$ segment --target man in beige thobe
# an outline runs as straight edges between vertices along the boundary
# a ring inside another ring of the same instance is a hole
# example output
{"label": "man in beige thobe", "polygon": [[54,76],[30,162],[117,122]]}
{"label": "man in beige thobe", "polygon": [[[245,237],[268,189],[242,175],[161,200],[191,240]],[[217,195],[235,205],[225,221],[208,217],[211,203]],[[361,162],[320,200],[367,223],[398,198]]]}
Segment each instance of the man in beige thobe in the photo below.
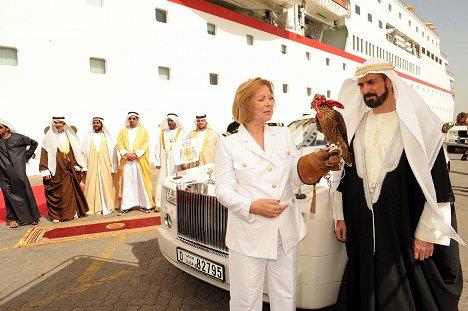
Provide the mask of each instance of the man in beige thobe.
{"label": "man in beige thobe", "polygon": [[92,120],[92,128],[85,137],[83,143],[82,150],[87,167],[83,168],[86,173],[85,194],[89,208],[88,215],[101,214],[105,215],[111,213],[118,205],[118,162],[116,145],[104,123],[104,119],[100,117],[94,117]]}
{"label": "man in beige thobe", "polygon": [[197,115],[195,121],[196,129],[192,131],[188,134],[187,139],[196,139],[198,143],[198,148],[199,160],[195,162],[189,163],[190,168],[211,163],[215,162],[214,161],[216,145],[219,138],[219,134],[210,128],[207,122],[206,118],[206,114],[202,115]]}

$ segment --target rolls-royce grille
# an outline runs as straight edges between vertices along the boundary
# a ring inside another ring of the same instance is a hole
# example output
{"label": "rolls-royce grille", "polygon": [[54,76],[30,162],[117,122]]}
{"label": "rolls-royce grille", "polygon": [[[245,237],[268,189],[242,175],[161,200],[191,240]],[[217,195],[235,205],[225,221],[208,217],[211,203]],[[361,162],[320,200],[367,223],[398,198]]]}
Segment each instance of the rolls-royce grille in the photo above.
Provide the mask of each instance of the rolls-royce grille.
{"label": "rolls-royce grille", "polygon": [[178,189],[177,194],[178,236],[193,243],[224,253],[228,253],[228,249],[225,244],[225,239],[228,213],[226,208],[217,201],[216,197],[186,191]]}

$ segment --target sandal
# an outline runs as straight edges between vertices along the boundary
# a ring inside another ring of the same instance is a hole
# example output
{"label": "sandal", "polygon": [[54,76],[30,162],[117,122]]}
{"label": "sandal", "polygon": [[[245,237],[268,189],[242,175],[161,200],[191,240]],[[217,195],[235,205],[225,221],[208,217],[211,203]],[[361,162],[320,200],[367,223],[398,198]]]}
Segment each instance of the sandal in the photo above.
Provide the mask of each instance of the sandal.
{"label": "sandal", "polygon": [[10,229],[11,228],[17,228],[19,225],[17,221],[13,220],[9,222]]}
{"label": "sandal", "polygon": [[140,207],[140,209],[139,210],[144,213],[150,213],[151,211],[151,209],[147,209]]}
{"label": "sandal", "polygon": [[119,212],[118,211],[117,216],[122,216],[127,213],[128,213],[129,210],[123,210]]}
{"label": "sandal", "polygon": [[38,225],[38,222],[36,221],[34,221],[30,224],[33,225]]}

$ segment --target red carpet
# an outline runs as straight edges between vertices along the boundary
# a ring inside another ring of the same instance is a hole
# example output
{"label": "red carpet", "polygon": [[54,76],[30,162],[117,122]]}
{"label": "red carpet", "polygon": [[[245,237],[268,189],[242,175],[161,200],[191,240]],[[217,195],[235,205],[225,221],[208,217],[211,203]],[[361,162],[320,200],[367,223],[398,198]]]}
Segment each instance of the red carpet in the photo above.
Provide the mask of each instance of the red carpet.
{"label": "red carpet", "polygon": [[[46,200],[44,190],[44,186],[42,185],[38,185],[40,186],[34,186],[32,187],[33,191],[39,210],[40,214],[43,216],[48,214],[47,209]],[[0,223],[5,223],[6,217],[6,211],[5,202],[3,196],[3,192],[0,191],[1,194],[0,199]]]}
{"label": "red carpet", "polygon": [[106,237],[127,234],[144,232],[154,230],[160,225],[160,215],[152,213],[129,218],[130,217],[117,217],[110,219],[77,223],[65,224],[66,225],[59,224],[45,227],[37,226],[31,227],[18,244],[17,247],[22,247],[60,243]]}

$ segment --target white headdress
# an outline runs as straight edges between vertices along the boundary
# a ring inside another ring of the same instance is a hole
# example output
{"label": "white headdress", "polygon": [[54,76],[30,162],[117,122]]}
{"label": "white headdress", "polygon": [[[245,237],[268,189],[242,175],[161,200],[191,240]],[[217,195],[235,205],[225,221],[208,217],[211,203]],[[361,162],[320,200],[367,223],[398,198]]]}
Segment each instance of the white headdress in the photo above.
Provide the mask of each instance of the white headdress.
{"label": "white headdress", "polygon": [[197,127],[197,120],[204,119],[205,119],[205,120],[207,123],[207,127],[209,127],[209,125],[206,119],[206,114],[201,114],[203,115],[196,115],[194,122],[196,129]]}
{"label": "white headdress", "polygon": [[144,127],[143,122],[139,114],[136,112],[131,111],[130,113],[129,111],[125,120],[125,127],[129,127],[129,118],[132,116],[134,116],[138,118],[138,125]]}
{"label": "white headdress", "polygon": [[112,166],[112,171],[116,173],[118,165],[118,160],[116,152],[116,144],[109,131],[105,125],[103,118],[99,117],[94,117],[91,122],[91,128],[87,135],[85,136],[82,147],[82,152],[87,156],[89,156],[91,148],[91,139],[94,132],[93,125],[93,120],[99,120],[102,124],[102,130],[105,135],[107,146],[109,158]]}
{"label": "white headdress", "polygon": [[59,134],[57,130],[54,126],[54,120],[60,120],[65,122],[64,127],[64,131],[67,135],[68,140],[73,151],[73,153],[77,162],[81,167],[85,167],[82,155],[81,148],[78,137],[75,132],[65,121],[65,117],[53,117],[51,124],[42,142],[42,147],[47,151],[48,155],[48,168],[52,175],[55,175],[56,169],[56,156],[57,150],[59,143]]}
{"label": "white headdress", "polygon": [[350,143],[362,119],[370,109],[365,105],[363,97],[357,84],[358,79],[370,73],[378,73],[386,75],[392,82],[397,112],[400,122],[402,141],[408,161],[429,205],[439,230],[446,235],[464,244],[462,240],[451,226],[446,223],[437,205],[436,193],[431,174],[431,169],[441,148],[444,139],[441,129],[443,123],[433,111],[429,109],[420,95],[397,75],[392,64],[382,59],[370,59],[357,69],[354,77],[346,80],[343,84],[338,97],[338,101],[343,103],[347,107],[341,112],[346,123],[348,139]]}
{"label": "white headdress", "polygon": [[16,129],[14,128],[12,124],[7,121],[3,119],[0,119],[0,124],[2,124],[9,128],[11,133],[17,133]]}
{"label": "white headdress", "polygon": [[179,121],[178,116],[177,114],[173,113],[169,113],[161,122],[159,126],[160,126],[162,132],[163,131],[169,128],[167,120],[169,118],[175,122],[177,126],[177,128],[179,128],[183,131],[185,131],[183,126],[181,122]]}

